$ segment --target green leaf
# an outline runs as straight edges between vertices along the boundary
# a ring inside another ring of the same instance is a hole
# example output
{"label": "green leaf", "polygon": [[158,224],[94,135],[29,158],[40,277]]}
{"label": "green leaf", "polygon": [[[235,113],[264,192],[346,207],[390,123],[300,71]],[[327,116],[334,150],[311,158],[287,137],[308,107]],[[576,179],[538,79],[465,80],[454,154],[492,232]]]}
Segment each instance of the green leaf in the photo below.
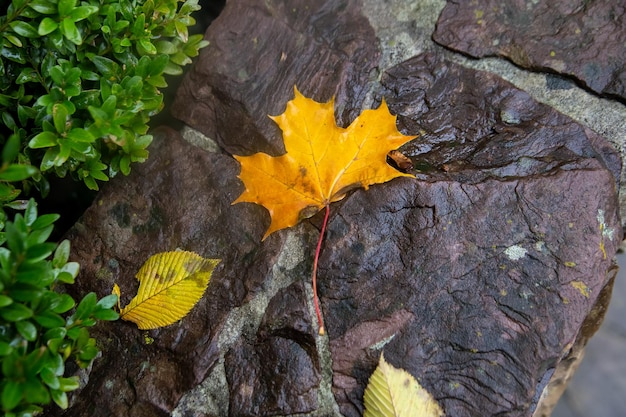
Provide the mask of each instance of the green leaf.
{"label": "green leaf", "polygon": [[[27,246],[33,246],[45,243],[51,234],[54,228],[51,224],[50,226],[32,231],[30,235],[27,237],[26,242]],[[28,259],[27,262],[31,262],[34,260]],[[51,242],[50,244],[54,245]]]}
{"label": "green leaf", "polygon": [[12,134],[9,138],[3,148],[2,153],[2,161],[5,163],[9,163],[13,161],[16,157],[20,149],[20,137],[16,134]]}
{"label": "green leaf", "polygon": [[167,55],[161,54],[152,59],[149,70],[150,70],[149,76],[154,77],[162,74],[167,64],[170,60]]}
{"label": "green leaf", "polygon": [[100,9],[96,6],[85,5],[87,6],[80,6],[72,9],[69,14],[69,17],[75,22],[82,20],[95,13]]}
{"label": "green leaf", "polygon": [[75,7],[76,3],[76,0],[59,0],[58,3],[58,12],[60,16],[68,16]]}
{"label": "green leaf", "polygon": [[27,226],[31,227],[37,217],[37,205],[34,199],[31,198],[28,202],[28,203],[24,212],[24,218]]}
{"label": "green leaf", "polygon": [[65,324],[65,320],[59,315],[52,312],[43,312],[38,314],[33,317],[36,322],[45,328],[57,328],[62,326]]}
{"label": "green leaf", "polygon": [[109,321],[113,321],[118,320],[120,316],[119,315],[116,311],[110,309],[107,309],[103,310],[98,310],[93,312],[93,317],[98,320]]}
{"label": "green leaf", "polygon": [[108,77],[116,76],[119,70],[119,65],[114,61],[108,58],[100,56],[92,56],[91,60],[99,71],[105,76]]}
{"label": "green leaf", "polygon": [[89,345],[91,346],[87,346],[79,353],[78,357],[79,355],[80,360],[87,362],[91,362],[98,354],[99,353],[99,349],[95,346]]}
{"label": "green leaf", "polygon": [[172,62],[168,62],[166,66],[163,71],[164,73],[168,75],[172,75],[177,76],[175,75],[180,75],[183,73],[183,69],[179,65],[175,64]]}
{"label": "green leaf", "polygon": [[93,135],[85,129],[79,128],[72,128],[67,134],[68,139],[76,142],[91,143],[95,139]]}
{"label": "green leaf", "polygon": [[44,385],[40,382],[39,378],[36,379],[32,378],[27,380],[22,384],[24,391],[24,395],[30,403],[39,404],[47,404],[50,400],[49,392]]}
{"label": "green leaf", "polygon": [[3,307],[7,306],[13,303],[13,299],[12,298],[2,294],[0,294],[0,308]]}
{"label": "green leaf", "polygon": [[168,86],[168,85],[164,77],[160,75],[156,75],[158,76],[153,76],[147,79],[147,83],[155,87],[162,88],[164,88]]}
{"label": "green leaf", "polygon": [[22,389],[24,388],[18,382],[11,380],[7,380],[2,391],[2,395],[1,397],[3,410],[8,411],[13,410],[20,402],[22,398],[23,394]]}
{"label": "green leaf", "polygon": [[45,214],[38,217],[31,226],[32,230],[40,229],[44,228],[50,225],[60,218],[59,214],[52,213],[50,214]]}
{"label": "green leaf", "polygon": [[[28,82],[39,82],[39,77],[36,71],[31,67],[26,67],[28,68],[23,68],[22,70],[16,79],[16,84],[24,84]],[[20,121],[22,121],[21,117],[20,116]],[[24,124],[23,121],[22,124]]]}
{"label": "green leaf", "polygon": [[50,147],[57,145],[58,137],[56,133],[47,131],[45,131],[38,134],[29,141],[28,146],[32,149],[36,149]]}
{"label": "green leaf", "polygon": [[71,296],[67,294],[60,294],[59,299],[51,306],[51,310],[56,313],[61,314],[66,312],[75,306],[75,302]]}
{"label": "green leaf", "polygon": [[119,168],[120,166],[120,171],[125,175],[129,175],[130,171],[130,159],[129,155],[125,155],[120,159]]}
{"label": "green leaf", "polygon": [[[64,339],[67,333],[67,329],[64,327],[59,327],[57,328],[52,328],[46,331],[47,332],[43,335],[45,340],[58,339]],[[63,364],[63,362],[60,363]]]}
{"label": "green leaf", "polygon": [[37,169],[35,167],[28,165],[11,164],[5,168],[0,171],[0,180],[5,181],[19,181],[24,180],[32,176],[37,173]]}
{"label": "green leaf", "polygon": [[57,276],[56,278],[58,282],[66,284],[73,284],[75,281],[74,277],[70,274],[66,272],[60,272]]}
{"label": "green leaf", "polygon": [[96,294],[94,292],[90,292],[83,298],[76,309],[74,316],[76,320],[86,319],[94,310],[96,306],[97,300]]}
{"label": "green leaf", "polygon": [[10,112],[3,111],[2,114],[2,120],[7,128],[14,131],[17,130],[17,126],[13,117]]}
{"label": "green leaf", "polygon": [[70,243],[67,238],[60,243],[56,249],[52,263],[53,267],[60,268],[67,263],[70,253]]}
{"label": "green leaf", "polygon": [[38,31],[34,27],[27,23],[23,21],[15,20],[17,21],[13,21],[9,24],[15,33],[24,37],[34,39],[39,37]]}
{"label": "green leaf", "polygon": [[179,20],[177,20],[174,23],[179,37],[185,44],[188,40],[188,32],[187,25]]}
{"label": "green leaf", "polygon": [[182,66],[184,66],[192,62],[190,58],[186,56],[183,52],[180,52],[170,56],[170,61],[175,64]]}
{"label": "green leaf", "polygon": [[109,295],[104,297],[98,301],[96,305],[100,308],[103,309],[109,309],[116,305],[118,301],[118,296],[115,294],[111,294]]}
{"label": "green leaf", "polygon": [[94,178],[91,176],[85,176],[83,179],[84,184],[91,190],[98,191],[99,189],[98,185]]}
{"label": "green leaf", "polygon": [[54,389],[51,389],[50,392],[52,398],[55,403],[62,409],[67,409],[69,405],[68,404],[68,398],[66,393],[62,391]]}
{"label": "green leaf", "polygon": [[49,17],[45,17],[40,23],[38,29],[38,33],[40,36],[44,36],[49,34],[57,29],[59,25],[56,21]]}
{"label": "green leaf", "polygon": [[0,341],[0,357],[9,355],[9,354],[13,352],[13,349],[8,343]]}
{"label": "green leaf", "polygon": [[14,303],[1,309],[0,310],[0,316],[8,321],[14,322],[22,320],[27,319],[33,316],[33,311],[29,308],[20,303]]}
{"label": "green leaf", "polygon": [[23,320],[15,323],[16,328],[21,336],[28,341],[35,341],[38,335],[38,332],[36,326],[28,320]]}
{"label": "green leaf", "polygon": [[40,261],[46,258],[52,254],[55,248],[55,243],[40,243],[42,244],[37,244],[28,248],[26,252],[27,262],[32,263]]}
{"label": "green leaf", "polygon": [[132,30],[133,35],[138,38],[143,38],[145,34],[145,14],[141,13],[142,14],[137,15]]}
{"label": "green leaf", "polygon": [[70,41],[76,45],[81,45],[83,41],[80,33],[75,23],[71,18],[67,17],[62,20],[60,28],[64,36]]}
{"label": "green leaf", "polygon": [[46,0],[34,0],[29,2],[28,6],[38,12],[42,14],[57,14],[57,8],[56,4]]}
{"label": "green leaf", "polygon": [[178,47],[171,42],[172,41],[164,40],[160,40],[156,42],[156,48],[158,53],[163,54],[171,55],[178,52]]}
{"label": "green leaf", "polygon": [[67,129],[66,125],[68,121],[68,117],[69,113],[65,105],[61,103],[58,103],[53,105],[52,113],[55,130],[59,133],[64,133]]}
{"label": "green leaf", "polygon": [[60,389],[65,392],[67,392],[75,390],[79,388],[79,384],[78,379],[77,377],[70,377],[68,378],[59,378],[60,384]]}
{"label": "green leaf", "polygon": [[152,43],[149,39],[144,38],[142,38],[138,40],[138,42],[137,46],[140,54],[147,54],[152,55],[157,53],[157,48]]}
{"label": "green leaf", "polygon": [[[54,390],[58,390],[60,388],[60,384],[58,376],[53,373],[49,368],[43,368],[40,374],[41,378],[41,379],[46,385]],[[51,392],[52,394],[52,389]]]}
{"label": "green leaf", "polygon": [[[0,49],[0,55],[1,55],[10,60],[24,65],[27,61],[27,55],[24,48],[10,48],[4,47]],[[5,97],[10,99],[12,98],[8,96],[4,96],[0,95],[0,97]],[[8,103],[4,103],[4,100],[2,100],[1,104],[9,105]]]}
{"label": "green leaf", "polygon": [[20,48],[24,45],[23,44],[20,38],[12,34],[8,33],[4,33],[3,35],[5,39],[6,39],[12,44]]}
{"label": "green leaf", "polygon": [[60,270],[60,271],[68,273],[73,277],[75,278],[78,274],[80,267],[80,265],[76,262],[67,262]]}
{"label": "green leaf", "polygon": [[60,350],[62,354],[65,347],[70,343],[63,338],[50,338],[46,343],[46,345],[51,353],[55,354],[59,353]]}
{"label": "green leaf", "polygon": [[63,357],[59,354],[51,354],[46,362],[45,367],[51,371],[57,376],[63,376],[65,369],[65,362]]}
{"label": "green leaf", "polygon": [[50,148],[45,152],[40,165],[40,169],[43,173],[44,172],[54,167],[54,164],[57,157],[59,153],[59,147],[57,146],[58,147]]}

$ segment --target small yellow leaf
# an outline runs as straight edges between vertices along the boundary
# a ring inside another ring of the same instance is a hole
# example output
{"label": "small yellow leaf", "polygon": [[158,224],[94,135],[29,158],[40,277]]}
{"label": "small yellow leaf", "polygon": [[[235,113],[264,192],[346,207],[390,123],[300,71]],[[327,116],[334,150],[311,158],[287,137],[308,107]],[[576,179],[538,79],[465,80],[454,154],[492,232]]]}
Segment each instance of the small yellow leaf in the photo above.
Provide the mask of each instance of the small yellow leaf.
{"label": "small yellow leaf", "polygon": [[381,353],[379,365],[371,376],[364,395],[365,410],[364,417],[440,417],[444,416],[443,410],[431,395],[419,385],[413,376],[403,369],[398,369],[387,363]]}
{"label": "small yellow leaf", "polygon": [[[177,251],[160,253],[150,257],[140,269],[136,276],[140,283],[137,295],[132,299],[128,305],[120,310],[120,318],[134,322],[142,330],[158,328],[172,324],[187,315],[203,295],[215,266],[221,261],[214,259],[206,259],[193,252]],[[119,287],[114,285],[113,293],[117,293],[119,298]]]}
{"label": "small yellow leaf", "polygon": [[117,295],[117,309],[120,310],[121,310],[120,301],[121,296],[121,292],[119,287],[116,282],[115,282],[111,293]]}

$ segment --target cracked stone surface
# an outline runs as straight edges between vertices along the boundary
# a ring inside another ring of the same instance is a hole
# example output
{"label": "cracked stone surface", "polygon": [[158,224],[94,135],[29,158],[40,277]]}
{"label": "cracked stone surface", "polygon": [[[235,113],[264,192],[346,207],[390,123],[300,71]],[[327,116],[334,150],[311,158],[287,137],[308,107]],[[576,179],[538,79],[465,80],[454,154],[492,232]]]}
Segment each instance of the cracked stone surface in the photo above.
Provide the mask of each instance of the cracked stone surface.
{"label": "cracked stone surface", "polygon": [[587,88],[597,93],[626,100],[626,62],[623,51],[626,40],[626,8],[623,3],[610,0],[584,1],[522,2],[503,2],[495,0],[465,1],[449,0],[439,18],[433,37],[435,41],[454,50],[478,58],[497,55],[505,57],[520,66],[534,70],[554,72],[572,77]]}
{"label": "cracked stone surface", "polygon": [[[576,347],[583,345],[599,326],[615,274],[613,257],[622,238],[617,192],[621,164],[616,149],[600,135],[544,104],[497,76],[452,62],[442,50],[426,53],[412,52],[401,60],[382,52],[375,30],[356,1],[258,3],[232,0],[206,33],[210,43],[179,89],[174,112],[190,126],[181,132],[159,128],[147,162],[134,167],[130,176],[114,178],[70,233],[74,259],[83,265],[73,293],[109,294],[114,281],[120,285],[124,304],[134,295],[138,284],[133,275],[151,254],[179,248],[222,259],[202,300],[184,320],[165,328],[144,332],[127,322],[101,323],[94,330],[104,354],[84,376],[88,382],[65,413],[50,411],[49,416],[103,416],[361,416],[363,391],[382,351],[389,362],[410,372],[440,403],[448,416],[486,416],[529,417],[542,406],[540,399]],[[321,102],[335,93],[338,124],[348,124],[366,104],[374,108],[384,96],[402,131],[420,137],[401,150],[414,161],[416,179],[403,178],[355,192],[331,206],[331,218],[321,255],[318,282],[327,335],[318,337],[309,278],[321,220],[320,214],[260,241],[269,223],[269,214],[257,204],[231,204],[243,190],[232,153],[281,152],[283,140],[267,115],[281,113],[297,82],[299,90]],[[407,8],[403,27],[410,28],[413,9]]]}

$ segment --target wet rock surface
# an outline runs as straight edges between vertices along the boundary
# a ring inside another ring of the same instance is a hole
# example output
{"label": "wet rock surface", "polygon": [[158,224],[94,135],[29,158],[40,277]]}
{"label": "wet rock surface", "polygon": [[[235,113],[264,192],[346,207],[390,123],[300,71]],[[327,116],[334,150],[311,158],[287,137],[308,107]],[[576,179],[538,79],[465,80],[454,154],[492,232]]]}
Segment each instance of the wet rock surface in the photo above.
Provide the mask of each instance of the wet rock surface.
{"label": "wet rock surface", "polygon": [[[292,98],[294,84],[306,96],[315,96],[318,101],[327,101],[335,95],[340,123],[347,124],[356,117],[367,92],[367,86],[380,54],[374,31],[360,11],[358,0],[312,2],[304,0],[292,0],[283,2],[266,2],[262,7],[253,1],[233,1],[227,3],[219,18],[209,28],[205,36],[211,41],[211,47],[204,50],[192,72],[186,77],[172,109],[173,115],[212,138],[228,152],[245,155],[261,151],[274,155],[284,153],[284,148],[279,129],[267,116],[284,112],[283,103]],[[239,130],[238,136],[227,133],[235,127]]]}
{"label": "wet rock surface", "polygon": [[[336,379],[334,388],[344,415],[358,415],[362,410],[357,405],[379,350],[369,347],[393,337],[385,347],[385,357],[420,377],[420,383],[439,398],[448,415],[528,415],[554,368],[574,340],[594,300],[613,274],[606,274],[611,263],[603,258],[604,239],[598,217],[618,208],[603,197],[614,188],[614,176],[605,163],[620,169],[610,147],[599,137],[556,112],[529,99],[526,94],[488,74],[471,71],[426,54],[389,70],[383,78],[383,93],[409,134],[423,133],[422,137],[407,145],[407,153],[413,154],[417,165],[430,168],[418,174],[418,181],[399,180],[349,197],[330,223],[326,249],[321,258],[321,285]],[[594,290],[585,278],[597,265],[605,265]],[[613,222],[613,249],[620,236],[615,216]],[[606,201],[590,211],[586,199]],[[519,114],[515,120],[500,117],[505,112]],[[588,233],[594,228],[596,244],[590,244]]]}
{"label": "wet rock surface", "polygon": [[[524,2],[502,2],[494,0],[482,0],[475,2],[449,0],[439,18],[433,37],[435,41],[456,51],[478,58],[489,56],[502,56],[525,68],[556,73],[572,77],[578,82],[596,93],[617,97],[622,101],[626,101],[626,61],[623,53],[626,40],[626,9],[623,3],[610,0],[586,1]],[[560,82],[558,78],[553,78],[556,83]]]}
{"label": "wet rock surface", "polygon": [[[194,143],[217,141],[218,146],[195,147],[170,128],[157,130],[147,163],[135,166],[130,176],[112,179],[70,233],[74,258],[83,268],[71,292],[109,294],[114,282],[121,286],[123,306],[135,293],[138,284],[134,275],[150,254],[180,248],[221,260],[203,298],[187,317],[173,326],[145,332],[126,322],[102,323],[94,331],[104,353],[87,374],[88,382],[63,416],[257,416],[262,415],[361,416],[363,392],[382,350],[390,364],[408,370],[439,401],[448,416],[531,416],[553,374],[576,342],[587,339],[614,276],[613,256],[622,237],[616,192],[620,163],[616,151],[601,137],[493,75],[460,67],[433,53],[419,55],[383,72],[380,84],[370,76],[380,56],[374,34],[355,2],[284,2],[261,5],[232,0],[206,34],[211,43],[181,85],[173,112],[196,130]],[[296,83],[302,92],[321,102],[336,93],[337,120],[344,125],[358,115],[369,91],[374,102],[386,100],[403,133],[420,136],[402,150],[414,161],[416,179],[403,178],[355,192],[331,206],[331,217],[320,260],[318,284],[328,336],[318,337],[309,278],[321,220],[320,214],[260,241],[270,221],[264,208],[249,203],[231,204],[244,189],[237,177],[239,166],[229,153],[281,152],[282,138],[267,114],[280,114]]]}

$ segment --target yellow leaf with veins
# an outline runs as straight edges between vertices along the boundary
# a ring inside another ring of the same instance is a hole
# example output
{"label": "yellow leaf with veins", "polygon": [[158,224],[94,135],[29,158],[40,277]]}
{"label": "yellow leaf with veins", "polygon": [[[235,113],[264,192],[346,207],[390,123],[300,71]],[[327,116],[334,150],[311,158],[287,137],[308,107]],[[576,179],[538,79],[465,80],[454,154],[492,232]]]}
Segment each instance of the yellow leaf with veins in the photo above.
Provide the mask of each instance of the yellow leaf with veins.
{"label": "yellow leaf with veins", "polygon": [[391,115],[384,100],[378,109],[364,111],[346,128],[337,127],[334,115],[334,99],[324,104],[305,97],[294,87],[295,98],[287,103],[285,113],[270,118],[282,129],[286,154],[274,157],[260,152],[250,156],[234,156],[241,164],[240,178],[247,189],[232,203],[251,202],[263,205],[270,213],[271,223],[263,239],[274,231],[296,225],[301,219],[310,217],[332,202],[342,199],[349,190],[360,187],[367,189],[372,184],[383,183],[400,176],[413,177],[413,175],[402,173],[387,164],[386,157],[389,152],[398,148],[416,137],[402,135],[396,128],[396,117]]}
{"label": "yellow leaf with veins", "polygon": [[378,366],[370,378],[364,394],[364,404],[365,408],[364,417],[440,417],[444,416],[443,410],[432,396],[418,383],[414,377],[405,370],[396,368],[386,362],[381,352]]}
{"label": "yellow leaf with veins", "polygon": [[[128,305],[120,309],[120,318],[134,322],[142,330],[162,327],[172,324],[187,315],[203,295],[214,269],[220,261],[216,259],[206,259],[195,253],[184,251],[174,251],[155,254],[148,259],[140,269],[136,276],[140,283],[137,294]],[[113,293],[118,295],[118,301],[121,289],[114,283]]]}

